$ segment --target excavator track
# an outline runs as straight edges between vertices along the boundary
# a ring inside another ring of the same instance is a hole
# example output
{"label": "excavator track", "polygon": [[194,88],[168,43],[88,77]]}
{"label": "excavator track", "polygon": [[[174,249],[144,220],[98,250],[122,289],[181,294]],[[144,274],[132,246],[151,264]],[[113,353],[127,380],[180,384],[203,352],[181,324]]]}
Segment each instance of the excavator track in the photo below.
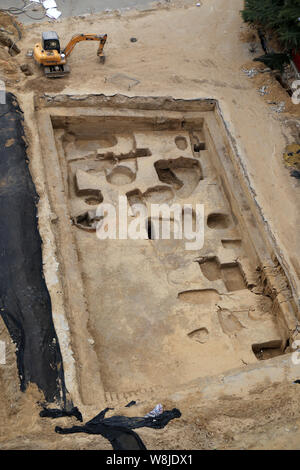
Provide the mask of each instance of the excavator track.
{"label": "excavator track", "polygon": [[70,69],[68,65],[59,65],[55,66],[48,66],[44,67],[44,72],[46,77],[51,78],[58,78],[63,77],[68,74],[70,73]]}

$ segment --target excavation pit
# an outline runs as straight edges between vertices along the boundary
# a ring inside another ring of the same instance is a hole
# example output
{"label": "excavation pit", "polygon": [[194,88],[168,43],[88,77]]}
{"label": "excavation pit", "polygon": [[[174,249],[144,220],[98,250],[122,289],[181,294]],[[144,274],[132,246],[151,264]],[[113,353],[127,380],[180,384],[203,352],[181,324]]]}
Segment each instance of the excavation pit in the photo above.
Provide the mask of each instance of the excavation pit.
{"label": "excavation pit", "polygon": [[[57,217],[53,230],[56,242],[65,309],[77,361],[76,370],[82,401],[94,404],[99,396],[105,396],[108,402],[126,398],[160,388],[176,389],[198,378],[224,374],[233,369],[257,364],[261,359],[283,354],[296,316],[292,313],[287,319],[286,306],[294,309],[293,303],[283,305],[277,298],[276,282],[287,282],[283,272],[274,261],[274,251],[241,170],[237,153],[223,120],[217,103],[213,100],[176,100],[172,99],[93,95],[81,98],[70,96],[42,97],[36,100],[36,109],[49,198],[52,211]],[[152,203],[204,204],[205,218],[204,246],[200,249],[187,251],[184,240],[156,240],[148,220],[148,240],[123,239],[101,240],[96,236],[97,216],[94,205],[108,203],[117,205],[119,195],[128,197],[128,207],[140,202],[148,207]],[[261,352],[258,345],[271,345],[276,351]],[[291,298],[289,288],[285,296]]]}

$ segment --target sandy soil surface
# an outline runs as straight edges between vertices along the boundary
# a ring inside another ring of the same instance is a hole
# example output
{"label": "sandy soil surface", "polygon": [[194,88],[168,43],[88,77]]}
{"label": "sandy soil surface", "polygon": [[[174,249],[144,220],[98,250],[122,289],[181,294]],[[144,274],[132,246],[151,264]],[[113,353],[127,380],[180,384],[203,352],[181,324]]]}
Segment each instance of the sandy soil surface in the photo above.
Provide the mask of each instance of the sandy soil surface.
{"label": "sandy soil surface", "polygon": [[[286,145],[299,139],[299,107],[292,105],[289,97],[270,74],[259,74],[252,78],[247,76],[244,69],[260,68],[252,59],[250,44],[241,33],[248,33],[238,14],[243,2],[239,0],[203,0],[200,8],[193,3],[184,6],[180,2],[157,6],[151,11],[101,14],[83,18],[70,18],[59,22],[26,27],[23,39],[17,43],[22,52],[11,59],[5,49],[0,49],[1,78],[5,79],[7,87],[16,94],[24,111],[30,155],[34,156],[39,148],[34,118],[33,97],[38,94],[78,94],[101,93],[108,95],[119,93],[131,96],[172,96],[176,98],[195,98],[206,97],[218,99],[226,122],[235,139],[248,173],[256,202],[262,209],[267,229],[271,231],[276,245],[293,286],[295,297],[299,291],[299,209],[299,182],[290,176],[283,163],[282,156]],[[203,401],[200,394],[193,394],[184,400],[172,401],[166,396],[154,396],[167,407],[178,406],[182,412],[182,418],[171,423],[163,431],[141,430],[140,434],[148,448],[174,449],[269,448],[299,448],[300,428],[299,390],[297,385],[273,383],[241,399],[226,395],[217,402]],[[37,393],[33,388],[25,395],[20,394],[15,386],[16,374],[12,350],[9,371],[0,365],[0,381],[6,385],[1,391],[3,421],[0,432],[0,448],[38,449],[42,448],[103,449],[110,447],[100,436],[59,437],[53,433],[54,423],[37,417]],[[41,70],[26,57],[26,51],[40,39],[41,31],[55,29],[64,45],[73,34],[80,32],[108,33],[108,40],[105,50],[107,58],[104,65],[99,64],[93,44],[83,43],[76,47],[69,61],[71,72],[69,77],[51,81],[45,78]],[[47,257],[47,250],[53,242],[47,230],[49,213],[39,162],[32,158],[30,169],[41,199],[39,207],[39,225],[44,244],[44,253],[48,282],[51,276],[51,264],[55,262]],[[125,411],[137,415],[153,408],[153,397],[145,397],[140,406]],[[29,63],[35,75],[27,77],[20,72],[19,64]],[[268,101],[285,102],[285,112],[278,113]],[[258,89],[268,84],[270,96],[261,96]],[[100,409],[84,409],[89,419]],[[60,419],[55,424],[66,425],[72,420]],[[130,77],[139,81],[132,87]],[[137,38],[137,42],[130,42],[131,37]]]}

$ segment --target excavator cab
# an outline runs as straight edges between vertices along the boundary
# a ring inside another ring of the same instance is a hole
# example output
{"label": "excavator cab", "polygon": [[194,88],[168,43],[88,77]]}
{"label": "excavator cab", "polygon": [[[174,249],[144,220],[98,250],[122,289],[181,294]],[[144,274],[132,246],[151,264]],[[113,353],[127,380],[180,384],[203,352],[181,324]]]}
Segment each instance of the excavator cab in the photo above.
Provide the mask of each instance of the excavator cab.
{"label": "excavator cab", "polygon": [[42,32],[42,46],[45,51],[47,51],[56,50],[59,54],[60,52],[60,44],[58,36],[56,32],[52,31]]}

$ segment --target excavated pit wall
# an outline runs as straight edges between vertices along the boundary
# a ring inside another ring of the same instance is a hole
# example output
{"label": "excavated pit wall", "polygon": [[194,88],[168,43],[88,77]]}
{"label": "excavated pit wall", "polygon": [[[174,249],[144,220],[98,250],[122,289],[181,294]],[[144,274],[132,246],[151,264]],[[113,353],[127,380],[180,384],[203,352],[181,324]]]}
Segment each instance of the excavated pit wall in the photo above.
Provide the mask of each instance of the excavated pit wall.
{"label": "excavated pit wall", "polygon": [[[66,377],[73,377],[67,386],[71,393],[78,382],[81,401],[86,404],[94,404],[98,401],[114,402],[161,388],[177,390],[200,377],[227,375],[229,371],[240,367],[253,369],[259,360],[269,359],[266,364],[281,364],[280,355],[291,351],[290,345],[297,336],[297,311],[285,265],[281,266],[277,248],[252,194],[241,161],[215,100],[175,100],[171,98],[153,98],[97,95],[85,96],[46,96],[36,98],[35,104],[45,176],[52,213],[51,220],[56,242],[62,302],[64,306],[66,323],[70,329],[71,343],[64,346],[73,350],[75,362],[65,363]],[[207,243],[202,250],[189,256],[179,247],[172,244],[162,245],[151,239],[137,245],[120,245],[115,241],[102,244],[96,237],[90,209],[103,201],[115,203],[116,194],[121,193],[135,201],[136,197],[145,202],[204,202],[207,206]],[[286,365],[288,355],[284,355],[281,363]]]}

